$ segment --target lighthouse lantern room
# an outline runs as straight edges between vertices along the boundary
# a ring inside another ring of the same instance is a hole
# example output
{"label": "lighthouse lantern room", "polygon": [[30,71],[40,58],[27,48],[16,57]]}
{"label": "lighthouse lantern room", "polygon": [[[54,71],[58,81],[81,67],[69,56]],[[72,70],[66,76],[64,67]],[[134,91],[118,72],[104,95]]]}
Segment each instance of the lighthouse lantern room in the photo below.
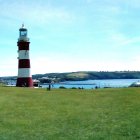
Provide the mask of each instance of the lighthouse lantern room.
{"label": "lighthouse lantern room", "polygon": [[16,86],[19,87],[33,87],[33,82],[30,72],[30,65],[29,50],[29,43],[30,45],[29,38],[27,36],[27,30],[24,26],[23,24],[22,26],[19,30],[19,36],[17,44],[18,48],[18,74]]}

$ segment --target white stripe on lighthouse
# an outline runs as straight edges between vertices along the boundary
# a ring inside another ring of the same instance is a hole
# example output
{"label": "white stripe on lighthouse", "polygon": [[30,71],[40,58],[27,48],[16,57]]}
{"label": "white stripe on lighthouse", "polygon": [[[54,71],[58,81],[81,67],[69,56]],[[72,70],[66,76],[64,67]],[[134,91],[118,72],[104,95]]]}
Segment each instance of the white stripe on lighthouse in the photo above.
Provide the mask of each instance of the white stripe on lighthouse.
{"label": "white stripe on lighthouse", "polygon": [[17,58],[22,59],[29,59],[29,51],[27,50],[20,50],[19,53],[19,57]]}
{"label": "white stripe on lighthouse", "polygon": [[18,71],[18,77],[31,77],[30,72],[30,68],[19,68]]}

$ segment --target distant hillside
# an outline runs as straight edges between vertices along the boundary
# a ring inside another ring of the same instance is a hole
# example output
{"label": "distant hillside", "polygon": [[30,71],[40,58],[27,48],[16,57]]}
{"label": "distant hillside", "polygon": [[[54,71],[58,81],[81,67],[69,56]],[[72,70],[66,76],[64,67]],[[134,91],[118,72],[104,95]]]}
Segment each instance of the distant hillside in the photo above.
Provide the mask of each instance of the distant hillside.
{"label": "distant hillside", "polygon": [[43,74],[39,74],[33,75],[33,79],[38,79],[44,77],[46,77],[54,79],[60,81],[73,81],[86,80],[90,80],[107,79],[140,79],[140,72],[138,71],[124,71],[108,72],[100,71],[102,72],[91,71],[93,72],[88,72],[84,71],[86,72],[78,72],[62,73],[53,73]]}
{"label": "distant hillside", "polygon": [[[33,79],[44,79],[42,78],[46,79],[51,80],[58,82],[67,81],[76,81],[87,80],[91,80],[108,79],[140,79],[140,71],[121,71],[107,72],[103,71],[99,72],[93,71],[80,71],[82,72],[77,72],[61,73],[54,73],[38,74],[32,75]],[[1,79],[7,79],[5,80],[11,79],[9,80],[14,79],[12,80],[16,79],[16,76],[11,76],[13,77],[1,77]]]}

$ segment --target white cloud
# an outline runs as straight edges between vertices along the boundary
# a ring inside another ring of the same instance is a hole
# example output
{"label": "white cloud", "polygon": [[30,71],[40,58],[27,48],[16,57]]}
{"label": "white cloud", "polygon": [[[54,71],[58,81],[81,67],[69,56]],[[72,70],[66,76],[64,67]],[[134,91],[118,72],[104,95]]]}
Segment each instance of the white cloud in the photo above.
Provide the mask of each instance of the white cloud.
{"label": "white cloud", "polygon": [[131,65],[131,69],[134,70],[140,70],[140,56],[139,55],[134,57],[133,57],[130,63]]}
{"label": "white cloud", "polygon": [[140,41],[140,36],[136,37],[135,37],[128,39],[123,42],[124,45],[127,45],[135,43],[139,43]]}
{"label": "white cloud", "polygon": [[3,76],[13,76],[17,75],[18,69],[18,63],[17,59],[11,58],[6,58],[8,59],[4,59],[4,61],[1,61],[0,66],[1,64],[0,73],[0,77]]}
{"label": "white cloud", "polygon": [[108,36],[105,38],[109,41],[106,43],[108,43],[113,47],[117,47],[115,48],[122,47],[128,47],[133,46],[134,48],[135,44],[140,43],[140,36],[137,36],[129,37],[125,34],[121,33],[110,32]]}
{"label": "white cloud", "polygon": [[[94,59],[78,58],[74,57],[68,58],[64,56],[57,57],[57,56],[44,56],[40,57],[32,57],[31,60],[31,74],[40,74],[56,72],[64,72],[83,71],[107,71],[134,70],[140,70],[140,64],[139,66],[140,61],[140,57],[138,56],[136,56],[127,60],[103,59]],[[12,59],[10,58],[2,62],[1,63],[0,76],[16,76],[18,71],[18,62],[16,59]]]}
{"label": "white cloud", "polygon": [[61,72],[65,72],[82,71],[108,71],[133,70],[140,70],[140,64],[139,66],[140,58],[140,57],[135,57],[131,59],[131,58],[128,60],[104,59],[93,59],[79,58],[73,57],[69,58],[62,56],[58,57],[54,56],[55,57],[50,57],[44,56],[44,57],[32,59],[32,74],[43,73]]}
{"label": "white cloud", "polygon": [[9,20],[15,22],[15,21],[26,22],[33,22],[37,24],[45,24],[53,21],[54,22],[71,22],[72,18],[73,20],[73,15],[72,15],[67,11],[64,8],[60,7],[54,7],[49,5],[48,6],[46,2],[42,3],[38,2],[22,1],[17,1],[13,0],[10,4],[7,2],[2,2],[0,7],[1,9],[1,14],[0,12],[1,20]]}

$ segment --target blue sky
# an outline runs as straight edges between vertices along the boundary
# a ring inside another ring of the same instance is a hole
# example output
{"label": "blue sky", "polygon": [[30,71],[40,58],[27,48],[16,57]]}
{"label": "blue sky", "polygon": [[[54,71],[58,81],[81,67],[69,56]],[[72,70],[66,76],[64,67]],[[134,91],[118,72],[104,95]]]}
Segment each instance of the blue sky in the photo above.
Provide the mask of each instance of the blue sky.
{"label": "blue sky", "polygon": [[17,39],[19,35],[19,29],[23,22],[28,30],[28,36],[31,42],[30,47],[31,71],[32,74],[56,72],[85,71],[107,71],[130,70],[140,70],[140,0],[118,0],[114,1],[110,0],[40,0],[36,1],[32,0],[0,0],[0,32],[1,30],[0,39],[0,76],[4,76],[17,75],[18,66],[17,53]]}

